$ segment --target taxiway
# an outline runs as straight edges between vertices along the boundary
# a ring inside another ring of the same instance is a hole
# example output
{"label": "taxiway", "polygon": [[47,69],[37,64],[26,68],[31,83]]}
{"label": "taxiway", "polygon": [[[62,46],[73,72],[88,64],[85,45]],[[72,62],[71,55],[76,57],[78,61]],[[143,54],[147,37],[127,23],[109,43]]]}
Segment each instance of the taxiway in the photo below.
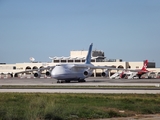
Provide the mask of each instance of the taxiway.
{"label": "taxiway", "polygon": [[[57,86],[55,85],[62,86],[90,86],[88,85],[95,86],[135,86],[155,86],[159,88],[160,86],[160,79],[129,79],[131,80],[125,79],[116,79],[98,78],[88,78],[87,77],[86,82],[78,83],[79,82],[64,83],[57,83],[57,80],[53,79],[43,78],[37,79],[39,78],[27,79],[10,78],[8,79],[0,79],[0,86],[6,85],[11,85],[9,86],[16,85],[38,85],[42,85],[53,86],[51,85]],[[81,89],[63,89],[65,88],[59,89],[37,89],[15,89],[3,89],[0,87],[0,92],[30,92],[35,93],[33,92],[44,93],[105,93],[126,94],[124,93],[130,94],[128,93],[137,94],[160,94],[160,89],[135,89],[137,88],[131,89],[109,89],[85,89],[87,88]]]}
{"label": "taxiway", "polygon": [[160,79],[109,79],[102,77],[93,78],[95,77],[89,77],[91,78],[85,78],[86,82],[80,82],[80,83],[76,81],[72,81],[69,83],[57,83],[57,80],[56,79],[48,78],[14,78],[0,79],[0,85],[151,85],[160,84]]}

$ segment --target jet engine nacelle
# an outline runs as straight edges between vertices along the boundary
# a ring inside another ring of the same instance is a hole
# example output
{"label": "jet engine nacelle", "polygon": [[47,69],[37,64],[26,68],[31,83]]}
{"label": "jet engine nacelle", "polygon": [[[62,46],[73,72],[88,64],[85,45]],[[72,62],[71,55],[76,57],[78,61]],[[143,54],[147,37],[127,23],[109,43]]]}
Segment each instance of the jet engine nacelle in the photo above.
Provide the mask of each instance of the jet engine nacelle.
{"label": "jet engine nacelle", "polygon": [[107,70],[103,72],[100,74],[104,77],[107,77],[109,75],[109,71]]}
{"label": "jet engine nacelle", "polygon": [[14,77],[18,77],[18,74],[16,73],[15,72]]}
{"label": "jet engine nacelle", "polygon": [[51,76],[51,72],[50,71],[46,71],[46,76]]}
{"label": "jet engine nacelle", "polygon": [[38,78],[36,77],[41,77],[41,74],[39,72],[35,72],[34,75],[34,77]]}
{"label": "jet engine nacelle", "polygon": [[89,71],[85,70],[83,73],[85,77],[89,76]]}

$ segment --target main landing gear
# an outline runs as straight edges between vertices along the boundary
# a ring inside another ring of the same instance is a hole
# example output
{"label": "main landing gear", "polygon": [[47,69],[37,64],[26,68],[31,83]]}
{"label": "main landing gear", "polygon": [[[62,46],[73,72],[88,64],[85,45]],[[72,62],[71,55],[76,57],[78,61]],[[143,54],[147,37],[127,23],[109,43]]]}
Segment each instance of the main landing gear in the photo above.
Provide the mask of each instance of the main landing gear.
{"label": "main landing gear", "polygon": [[80,80],[77,81],[79,82],[86,82],[86,80],[82,79]]}
{"label": "main landing gear", "polygon": [[70,80],[57,80],[57,83],[70,83]]}
{"label": "main landing gear", "polygon": [[[70,80],[57,80],[57,83],[70,83]],[[87,81],[83,79],[79,79],[81,80],[78,80],[78,82],[85,82]]]}

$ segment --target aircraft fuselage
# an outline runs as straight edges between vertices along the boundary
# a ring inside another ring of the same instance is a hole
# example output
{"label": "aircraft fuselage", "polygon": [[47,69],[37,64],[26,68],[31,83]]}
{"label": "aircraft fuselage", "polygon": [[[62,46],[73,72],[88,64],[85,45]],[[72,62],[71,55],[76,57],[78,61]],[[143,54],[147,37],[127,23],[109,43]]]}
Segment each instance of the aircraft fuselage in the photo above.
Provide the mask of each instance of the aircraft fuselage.
{"label": "aircraft fuselage", "polygon": [[[56,65],[54,69],[52,70],[51,75],[52,77],[58,80],[82,80],[92,75],[93,69],[91,69],[88,67],[93,65],[91,64],[87,64],[89,65],[85,64],[78,64],[83,66],[84,65],[87,67],[74,67],[73,68],[74,64],[59,64],[61,65]],[[86,76],[84,73],[86,70],[88,74]]]}

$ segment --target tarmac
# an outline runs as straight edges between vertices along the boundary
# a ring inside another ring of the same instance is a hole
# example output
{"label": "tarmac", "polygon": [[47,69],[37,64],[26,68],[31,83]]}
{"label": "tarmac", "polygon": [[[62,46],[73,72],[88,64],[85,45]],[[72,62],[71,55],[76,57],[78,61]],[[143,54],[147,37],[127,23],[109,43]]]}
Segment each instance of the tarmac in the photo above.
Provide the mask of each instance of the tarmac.
{"label": "tarmac", "polygon": [[0,92],[21,92],[26,93],[26,92],[50,93],[97,93],[120,94],[160,94],[160,79],[109,79],[101,77],[99,78],[98,78],[91,77],[86,79],[86,82],[80,82],[74,81],[70,83],[57,83],[57,80],[49,78],[25,78],[19,79],[21,78],[16,78],[0,79],[0,86],[8,85],[13,86],[11,85],[28,86],[32,86],[36,85],[43,86],[96,86],[122,86],[120,87],[127,86],[148,86],[148,87],[150,86],[158,88],[159,89],[140,89],[136,88],[128,89],[125,88],[121,89],[107,89],[88,89],[86,88],[82,89],[76,88],[78,89],[66,89],[62,88],[56,89],[47,89],[49,88],[43,89],[39,89],[35,88],[29,89],[22,88],[24,89],[5,89],[0,87]]}

